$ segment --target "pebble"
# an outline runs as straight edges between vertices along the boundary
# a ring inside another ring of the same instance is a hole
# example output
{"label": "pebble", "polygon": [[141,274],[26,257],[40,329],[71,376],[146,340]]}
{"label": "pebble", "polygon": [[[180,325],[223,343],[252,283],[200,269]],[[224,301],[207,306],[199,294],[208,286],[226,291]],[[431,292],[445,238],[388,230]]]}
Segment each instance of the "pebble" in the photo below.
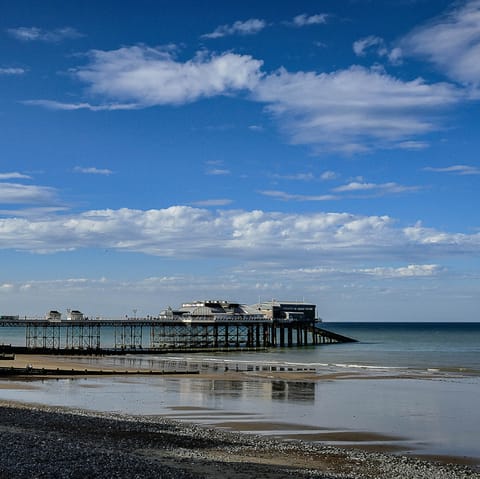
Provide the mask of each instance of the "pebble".
{"label": "pebble", "polygon": [[[254,435],[231,432],[204,426],[174,421],[165,417],[131,416],[109,413],[100,413],[43,406],[6,406],[0,406],[0,478],[23,479],[75,479],[93,478],[132,479],[185,479],[216,478],[247,479],[257,477],[272,478],[373,479],[480,479],[479,471],[470,466],[430,462],[411,457],[338,448],[300,441],[285,441]],[[269,457],[275,462],[275,458],[304,458],[303,467],[292,461],[291,466],[283,461],[266,464],[251,459],[256,456]]]}

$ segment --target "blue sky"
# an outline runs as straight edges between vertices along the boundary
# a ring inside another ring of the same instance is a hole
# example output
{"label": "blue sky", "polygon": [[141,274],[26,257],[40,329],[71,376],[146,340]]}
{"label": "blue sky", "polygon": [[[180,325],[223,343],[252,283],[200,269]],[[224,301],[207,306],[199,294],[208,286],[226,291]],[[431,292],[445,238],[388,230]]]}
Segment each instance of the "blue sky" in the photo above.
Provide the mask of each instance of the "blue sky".
{"label": "blue sky", "polygon": [[42,314],[49,309],[77,308],[90,315],[156,314],[167,306],[194,299],[219,298],[251,303],[270,298],[317,302],[319,315],[329,321],[478,321],[480,226],[478,210],[480,171],[480,1],[407,0],[262,2],[180,1],[139,1],[1,2],[0,31],[0,310],[2,314]]}

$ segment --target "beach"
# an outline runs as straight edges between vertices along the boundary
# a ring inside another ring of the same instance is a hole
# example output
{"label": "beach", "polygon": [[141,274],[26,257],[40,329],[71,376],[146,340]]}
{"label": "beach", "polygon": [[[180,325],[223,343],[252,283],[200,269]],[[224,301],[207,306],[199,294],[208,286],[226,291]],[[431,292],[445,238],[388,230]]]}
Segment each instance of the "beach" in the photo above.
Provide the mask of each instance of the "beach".
{"label": "beach", "polygon": [[[456,454],[403,453],[405,445],[400,437],[362,428],[344,430],[304,423],[300,417],[278,417],[264,413],[249,413],[240,407],[251,388],[267,395],[264,404],[273,403],[276,409],[291,403],[300,411],[304,402],[310,405],[312,391],[320,384],[326,401],[328,388],[350,385],[353,377],[358,392],[358,384],[396,384],[390,374],[377,379],[368,372],[325,373],[279,371],[237,372],[233,370],[163,377],[149,375],[155,372],[134,362],[121,360],[115,366],[115,361],[77,357],[18,355],[14,361],[2,361],[2,367],[20,367],[79,372],[107,372],[108,376],[56,376],[12,378],[0,382],[0,406],[2,448],[0,464],[0,477],[16,478],[31,477],[45,478],[104,477],[246,478],[255,477],[275,478],[292,477],[356,478],[453,478],[480,477],[477,459]],[[214,402],[206,403],[204,393],[206,389],[218,392]],[[233,402],[218,402],[218,396],[233,395]],[[413,375],[401,380],[410,382],[420,380]],[[93,402],[81,401],[82,397],[94,397]],[[141,388],[141,395],[131,395]],[[255,397],[256,405],[263,400]],[[155,394],[149,400],[151,389]]]}
{"label": "beach", "polygon": [[30,405],[10,404],[3,402],[0,406],[0,435],[3,446],[0,450],[0,478],[64,478],[97,477],[126,478],[229,478],[242,479],[262,477],[266,479],[300,477],[364,479],[369,478],[387,479],[407,478],[442,479],[478,478],[480,475],[467,465],[449,464],[356,449],[342,449],[298,441],[280,441],[259,436],[228,432],[213,428],[176,422],[166,418],[107,414]]}

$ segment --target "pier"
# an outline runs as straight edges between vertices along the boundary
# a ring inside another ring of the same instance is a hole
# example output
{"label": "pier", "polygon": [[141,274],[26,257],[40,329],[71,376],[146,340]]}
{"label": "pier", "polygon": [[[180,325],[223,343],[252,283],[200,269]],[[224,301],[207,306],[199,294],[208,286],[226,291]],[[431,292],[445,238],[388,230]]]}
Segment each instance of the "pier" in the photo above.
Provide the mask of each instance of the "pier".
{"label": "pier", "polygon": [[313,320],[290,320],[229,318],[229,320],[213,320],[210,316],[192,318],[188,321],[175,319],[135,319],[131,318],[114,320],[58,320],[20,319],[0,321],[0,327],[20,327],[25,329],[25,346],[11,347],[10,352],[47,353],[101,354],[152,353],[183,351],[207,351],[257,350],[275,347],[303,347],[356,341],[350,338],[331,332],[320,327]]}

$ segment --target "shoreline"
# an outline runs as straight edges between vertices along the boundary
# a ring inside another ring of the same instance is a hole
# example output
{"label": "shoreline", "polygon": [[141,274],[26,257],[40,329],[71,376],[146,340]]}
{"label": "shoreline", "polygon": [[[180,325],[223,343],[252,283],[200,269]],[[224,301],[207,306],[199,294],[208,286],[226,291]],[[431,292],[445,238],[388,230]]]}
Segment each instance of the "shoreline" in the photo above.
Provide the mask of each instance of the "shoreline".
{"label": "shoreline", "polygon": [[[157,366],[136,364],[138,358],[130,356],[85,356],[54,355],[36,354],[17,354],[14,359],[0,360],[0,370],[33,368],[38,374],[42,369],[49,372],[44,376],[50,376],[58,369],[63,377],[68,377],[68,372],[72,371],[72,378],[84,372],[89,375],[99,374],[98,375],[148,374],[189,375],[207,379],[222,377],[232,380],[250,378],[311,381],[349,379],[431,379],[443,377],[463,377],[471,375],[466,372],[431,370],[400,369],[393,371],[389,368],[357,368],[346,371],[336,370],[331,366],[327,366],[324,371],[312,370],[293,370],[280,366],[275,370],[234,369],[231,365],[237,363],[233,359],[231,363],[224,363],[226,367],[222,369],[215,369],[212,362],[211,367],[205,370],[195,369],[190,370],[186,369],[172,370],[165,367],[161,368]],[[200,364],[203,360],[193,361],[185,359],[180,361],[185,363]],[[20,373],[11,377],[23,377]],[[115,360],[119,360],[119,364],[115,364]],[[237,362],[242,366],[242,361]]]}
{"label": "shoreline", "polygon": [[[409,456],[398,456],[386,453],[321,445],[304,441],[280,440],[262,436],[226,431],[216,428],[176,421],[162,416],[142,416],[94,412],[78,409],[25,404],[0,400],[0,437],[5,447],[0,450],[0,475],[13,478],[34,477],[48,478],[69,477],[85,477],[148,478],[169,477],[182,478],[245,479],[253,477],[272,479],[292,477],[305,478],[396,479],[400,477],[434,479],[480,478],[480,474],[472,466],[438,462],[447,458],[435,457],[427,460]],[[34,459],[41,457],[41,467]]]}
{"label": "shoreline", "polygon": [[[447,464],[463,464],[478,468],[480,464],[480,458],[476,456],[468,457],[461,454],[446,454],[440,450],[439,454],[427,455],[414,447],[409,447],[409,437],[375,432],[375,428],[354,429],[341,429],[307,425],[272,417],[241,417],[242,413],[233,413],[221,408],[196,407],[192,405],[164,407],[162,412],[149,413],[167,420],[180,421],[183,426],[209,428],[227,434],[241,434],[248,437],[260,437],[266,440],[307,444],[311,447],[339,448],[343,451],[359,451],[366,454],[388,454],[396,458],[404,457],[432,459]],[[347,380],[391,379],[438,379],[438,375],[371,375],[370,371],[334,372],[327,370],[323,373],[278,371],[272,372],[222,370],[222,371],[194,374],[179,374],[176,380],[174,374],[168,374],[169,378],[189,384],[191,380],[228,382],[255,381],[255,384],[269,384],[279,382],[309,384],[308,388],[314,388],[314,383],[334,383],[338,381]],[[79,361],[77,357],[20,355],[15,358],[16,367],[30,364],[36,368],[64,368],[66,372],[73,370],[77,372],[71,375],[43,376],[4,377],[0,384],[0,390],[17,389],[20,395],[14,395],[12,400],[4,401],[0,400],[0,404],[14,404],[19,407],[47,410],[63,411],[82,410],[85,415],[110,415],[106,413],[83,410],[81,404],[65,407],[37,404],[35,400],[15,402],[17,397],[22,398],[22,392],[35,391],[44,380],[51,381],[58,379],[82,379],[82,373],[87,370],[93,372],[99,368],[103,358],[94,358],[91,364]],[[148,376],[151,372],[150,368],[127,367],[123,364],[101,366],[112,377],[118,376],[112,381],[121,381],[125,375],[125,381],[143,384],[143,380],[126,379],[130,374]],[[107,377],[104,384],[102,378],[86,374],[84,378],[90,377],[94,380],[79,386],[88,389],[102,387],[109,383]],[[135,417],[148,418],[149,416],[134,416],[137,411],[121,413],[121,417]],[[0,366],[7,366],[8,361],[1,361]],[[7,398],[13,395],[5,394]],[[225,416],[221,420],[218,416]]]}

